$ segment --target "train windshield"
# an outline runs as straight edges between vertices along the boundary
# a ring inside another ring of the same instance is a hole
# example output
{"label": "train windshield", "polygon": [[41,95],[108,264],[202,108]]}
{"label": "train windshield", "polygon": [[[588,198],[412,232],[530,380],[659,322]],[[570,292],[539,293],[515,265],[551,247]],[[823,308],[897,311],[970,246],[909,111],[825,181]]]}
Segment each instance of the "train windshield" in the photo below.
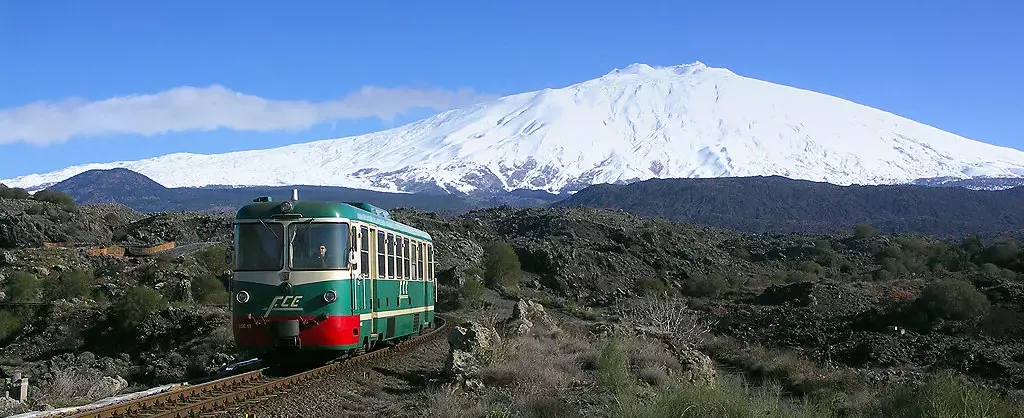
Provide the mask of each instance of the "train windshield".
{"label": "train windshield", "polygon": [[300,222],[289,225],[287,234],[290,243],[291,269],[296,270],[326,270],[347,269],[348,263],[347,258],[349,243],[349,234],[348,223],[324,223]]}
{"label": "train windshield", "polygon": [[283,268],[283,240],[284,236],[283,225],[279,223],[271,223],[261,222],[259,223],[244,223],[235,225],[236,252],[236,270],[243,271],[277,271]]}

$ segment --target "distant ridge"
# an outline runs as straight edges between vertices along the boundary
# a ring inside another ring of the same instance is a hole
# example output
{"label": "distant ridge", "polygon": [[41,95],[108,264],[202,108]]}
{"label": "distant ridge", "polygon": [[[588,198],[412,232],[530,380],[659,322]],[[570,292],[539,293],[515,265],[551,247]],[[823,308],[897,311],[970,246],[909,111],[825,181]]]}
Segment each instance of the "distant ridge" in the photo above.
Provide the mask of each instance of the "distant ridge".
{"label": "distant ridge", "polygon": [[593,185],[554,205],[559,207],[584,206],[622,210],[639,215],[703,224],[753,233],[773,233],[804,232],[825,234],[850,230],[856,223],[868,223],[886,233],[917,233],[949,238],[957,238],[975,234],[982,236],[1024,236],[1024,187],[998,191],[983,191],[949,187],[930,187],[909,185],[847,186],[770,176],[761,177],[698,179],[654,179],[627,185]]}
{"label": "distant ridge", "polygon": [[337,187],[311,186],[304,185],[271,187],[203,188],[167,188],[143,175],[130,170],[118,168],[107,170],[90,170],[49,187],[49,189],[67,193],[80,204],[99,203],[119,203],[141,212],[196,211],[233,211],[260,196],[269,196],[277,200],[290,200],[293,187],[300,190],[300,199],[343,201],[367,201],[387,209],[398,207],[408,207],[444,213],[455,213],[475,207],[475,202],[465,198],[434,194],[389,193]]}

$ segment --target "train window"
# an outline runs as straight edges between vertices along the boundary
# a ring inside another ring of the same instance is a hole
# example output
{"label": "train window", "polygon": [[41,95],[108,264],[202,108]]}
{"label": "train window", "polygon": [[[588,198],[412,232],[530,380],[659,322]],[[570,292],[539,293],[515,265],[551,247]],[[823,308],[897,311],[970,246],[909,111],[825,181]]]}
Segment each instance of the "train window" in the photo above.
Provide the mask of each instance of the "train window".
{"label": "train window", "polygon": [[291,268],[297,270],[347,269],[348,264],[347,257],[350,243],[349,238],[350,232],[347,224],[341,223],[309,223],[303,222],[289,225],[287,229],[287,238],[291,252]]}
{"label": "train window", "polygon": [[370,271],[370,236],[368,228],[364,226],[359,227],[360,255],[360,268],[364,276],[368,276]]}
{"label": "train window", "polygon": [[428,269],[428,277],[432,282],[435,278],[434,251],[434,250],[432,245],[428,245],[428,261],[427,265]]}
{"label": "train window", "polygon": [[406,279],[409,279],[411,275],[410,272],[410,247],[408,238],[403,238],[403,251],[404,271],[403,269],[404,275],[402,276]]}
{"label": "train window", "polygon": [[418,245],[415,241],[411,241],[410,244],[411,248],[410,250],[411,258],[410,256],[411,270],[411,280],[419,280],[420,276],[418,273],[417,264],[419,259],[419,255],[417,251]]}
{"label": "train window", "polygon": [[389,233],[387,235],[388,266],[388,278],[395,278],[395,238],[393,234]]}
{"label": "train window", "polygon": [[397,279],[401,279],[403,275],[403,265],[404,263],[402,257],[402,239],[400,236],[396,236],[395,247],[394,245],[395,251],[396,266],[395,277]]}
{"label": "train window", "polygon": [[423,250],[424,246],[421,242],[418,246],[417,252],[419,256],[418,260],[417,267],[418,274],[420,278],[425,280],[424,271],[424,263],[423,256],[424,258]]}
{"label": "train window", "polygon": [[264,271],[277,271],[283,267],[284,230],[281,223],[243,223],[235,225],[235,234],[238,250],[236,256],[237,270]]}
{"label": "train window", "polygon": [[[385,233],[382,231],[377,231],[377,260],[378,278],[382,278],[386,277],[386,253],[385,249],[386,239]],[[379,308],[379,301],[378,306]]]}

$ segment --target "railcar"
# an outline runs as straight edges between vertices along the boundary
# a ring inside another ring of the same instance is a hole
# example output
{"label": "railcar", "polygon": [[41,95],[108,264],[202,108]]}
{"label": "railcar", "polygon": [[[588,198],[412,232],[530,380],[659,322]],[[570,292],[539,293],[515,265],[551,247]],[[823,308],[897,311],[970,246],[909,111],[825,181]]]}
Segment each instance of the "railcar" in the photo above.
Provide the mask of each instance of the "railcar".
{"label": "railcar", "polygon": [[280,359],[276,354],[302,352],[334,354],[372,349],[379,344],[404,339],[433,326],[436,295],[434,250],[431,236],[426,232],[395,221],[387,211],[367,203],[314,201],[298,200],[297,191],[293,191],[292,200],[277,202],[263,196],[237,210],[234,221],[234,245],[230,256],[233,272],[230,284],[234,339],[240,349],[268,358]]}

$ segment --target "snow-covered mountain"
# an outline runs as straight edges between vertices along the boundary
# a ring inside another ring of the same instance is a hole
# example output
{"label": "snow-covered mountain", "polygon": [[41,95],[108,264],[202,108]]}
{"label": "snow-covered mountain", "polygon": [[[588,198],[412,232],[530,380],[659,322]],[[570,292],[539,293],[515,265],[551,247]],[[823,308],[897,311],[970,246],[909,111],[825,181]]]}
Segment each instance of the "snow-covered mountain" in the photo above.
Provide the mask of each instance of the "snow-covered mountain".
{"label": "snow-covered mountain", "polygon": [[827,95],[740,76],[728,70],[695,64],[656,68],[637,63],[592,80],[562,88],[519,94],[442,113],[401,127],[365,135],[297,144],[278,148],[211,155],[178,153],[145,160],[83,165],[1,181],[11,186],[34,188],[58,182],[87,170],[123,167],[143,174],[168,187],[219,185],[328,185],[392,191],[419,191],[438,188],[468,193],[520,189],[536,189],[554,192],[577,190],[590,184],[625,182],[654,178],[777,175],[844,185],[906,183],[921,178],[1024,177],[1024,152],[974,141],[886,112]]}

